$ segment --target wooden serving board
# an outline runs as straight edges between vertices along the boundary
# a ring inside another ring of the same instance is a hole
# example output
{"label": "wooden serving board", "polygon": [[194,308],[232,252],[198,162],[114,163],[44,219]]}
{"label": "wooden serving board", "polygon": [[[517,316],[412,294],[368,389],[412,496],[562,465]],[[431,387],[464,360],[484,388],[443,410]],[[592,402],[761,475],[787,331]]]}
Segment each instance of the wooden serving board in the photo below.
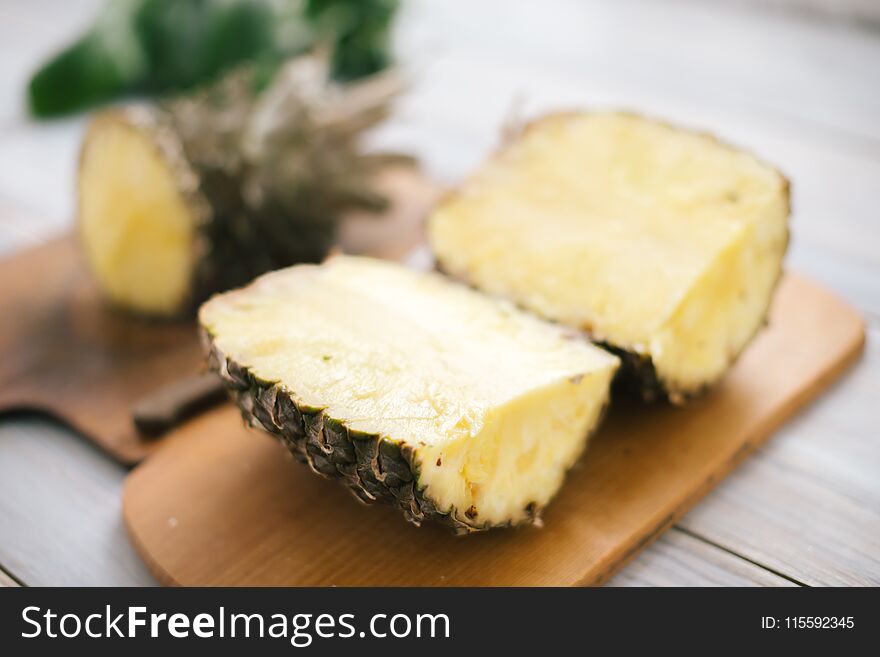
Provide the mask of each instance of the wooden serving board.
{"label": "wooden serving board", "polygon": [[244,428],[236,409],[226,404],[177,429],[164,448],[129,475],[124,492],[124,517],[133,542],[157,578],[167,585],[585,585],[602,583],[633,555],[657,537],[787,419],[832,383],[859,355],[864,341],[864,323],[854,310],[817,285],[797,275],[786,275],[774,301],[769,329],[764,330],[713,394],[685,409],[618,402],[578,466],[569,475],[562,490],[544,513],[544,527],[500,530],[458,538],[435,526],[413,527],[396,511],[381,506],[363,507],[337,483],[321,479],[290,459],[282,445],[265,434]]}
{"label": "wooden serving board", "polygon": [[[187,377],[195,376],[202,369],[203,355],[193,322],[144,321],[108,307],[102,300],[89,275],[73,236],[67,236],[0,261],[0,354],[0,412],[35,410],[53,415],[79,431],[124,463],[136,463],[152,452],[160,441],[143,435],[133,426],[132,409],[140,402]],[[380,184],[393,200],[393,208],[383,217],[352,215],[342,226],[342,244],[345,249],[390,258],[403,257],[422,239],[421,220],[438,196],[439,188],[411,169],[397,169],[384,173]]]}

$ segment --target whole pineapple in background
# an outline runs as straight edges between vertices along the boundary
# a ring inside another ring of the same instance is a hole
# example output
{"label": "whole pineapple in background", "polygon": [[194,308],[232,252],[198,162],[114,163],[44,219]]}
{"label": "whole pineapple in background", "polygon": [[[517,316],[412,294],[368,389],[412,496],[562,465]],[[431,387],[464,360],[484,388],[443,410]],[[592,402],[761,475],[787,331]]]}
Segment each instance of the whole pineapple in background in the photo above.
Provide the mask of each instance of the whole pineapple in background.
{"label": "whole pineapple in background", "polygon": [[362,153],[358,143],[363,131],[385,118],[400,84],[391,72],[342,86],[330,81],[327,59],[317,56],[295,59],[277,74],[269,87],[257,93],[258,78],[253,68],[239,70],[197,93],[154,108],[140,106],[110,110],[98,115],[88,129],[82,151],[78,183],[78,231],[86,258],[102,291],[114,305],[144,315],[168,317],[189,313],[209,294],[245,283],[260,273],[297,262],[322,260],[334,242],[338,222],[344,213],[353,209],[382,210],[387,202],[372,189],[374,173],[389,160],[387,155]]}
{"label": "whole pineapple in background", "polygon": [[399,508],[410,522],[441,521],[459,534],[494,527],[533,523],[561,486],[567,470],[574,464],[601,418],[618,360],[571,330],[556,326],[434,273],[417,272],[391,262],[351,256],[334,256],[321,265],[299,265],[264,275],[246,287],[215,296],[201,307],[199,318],[213,367],[225,381],[247,420],[277,436],[298,459],[320,475],[339,480],[364,502],[383,502]]}
{"label": "whole pineapple in background", "polygon": [[569,113],[548,116],[526,127],[465,184],[434,211],[428,222],[429,240],[442,270],[485,291],[506,297],[541,316],[584,331],[623,359],[622,382],[647,399],[663,397],[680,404],[719,380],[764,323],[788,243],[789,185],[777,170],[711,137],[623,113]]}

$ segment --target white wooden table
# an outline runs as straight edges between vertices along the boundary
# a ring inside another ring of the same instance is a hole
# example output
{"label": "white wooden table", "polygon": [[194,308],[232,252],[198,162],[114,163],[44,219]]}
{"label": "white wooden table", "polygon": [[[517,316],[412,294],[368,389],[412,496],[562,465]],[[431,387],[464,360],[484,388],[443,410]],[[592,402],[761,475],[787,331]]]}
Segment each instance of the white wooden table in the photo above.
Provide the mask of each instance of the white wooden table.
{"label": "white wooden table", "polygon": [[[769,12],[758,3],[678,1],[585,2],[577,0],[518,2],[499,0],[451,3],[409,2],[398,27],[399,50],[414,80],[393,122],[381,130],[375,141],[416,152],[436,178],[453,183],[477,164],[497,140],[499,124],[513,112],[572,107],[625,107],[710,131],[750,149],[782,168],[794,182],[793,243],[787,263],[827,284],[861,310],[869,321],[866,356],[833,390],[789,424],[675,526],[622,571],[613,585],[880,585],[880,109],[880,32],[810,14]],[[0,419],[0,584],[146,585],[154,582],[128,543],[120,518],[120,489],[127,471],[68,429],[36,416],[21,415]],[[89,22],[98,0],[4,0],[0,6],[0,252],[5,254],[37,243],[69,227],[73,213],[75,160],[84,118],[34,125],[22,110],[21,93],[29,72],[47,54]],[[814,8],[824,0],[802,0]]]}

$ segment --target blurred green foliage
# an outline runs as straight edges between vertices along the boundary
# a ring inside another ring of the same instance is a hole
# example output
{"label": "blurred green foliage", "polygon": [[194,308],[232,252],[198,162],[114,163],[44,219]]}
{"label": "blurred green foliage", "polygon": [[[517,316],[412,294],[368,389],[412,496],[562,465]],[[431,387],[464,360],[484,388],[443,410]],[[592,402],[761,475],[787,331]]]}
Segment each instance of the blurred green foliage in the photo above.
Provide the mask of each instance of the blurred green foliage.
{"label": "blurred green foliage", "polygon": [[319,46],[331,49],[333,76],[344,81],[368,75],[388,66],[390,29],[398,4],[397,0],[109,0],[91,30],[40,68],[30,80],[28,91],[30,110],[36,117],[52,117],[85,109],[131,93],[154,95],[193,88],[246,61],[254,64],[266,80],[285,59]]}

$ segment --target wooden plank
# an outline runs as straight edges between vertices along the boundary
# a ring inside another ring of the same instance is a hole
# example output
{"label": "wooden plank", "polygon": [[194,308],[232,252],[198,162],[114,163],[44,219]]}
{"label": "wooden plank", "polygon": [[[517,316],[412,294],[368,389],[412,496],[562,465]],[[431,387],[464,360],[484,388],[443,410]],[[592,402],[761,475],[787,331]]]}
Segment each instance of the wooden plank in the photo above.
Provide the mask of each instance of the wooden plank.
{"label": "wooden plank", "polygon": [[854,25],[860,23],[868,27],[880,25],[880,5],[874,0],[710,0],[715,2],[733,4],[740,4],[744,3],[752,5],[757,9],[766,10],[783,10],[796,15],[824,21],[831,20],[844,20],[851,21]]}
{"label": "wooden plank", "polygon": [[19,416],[13,420],[0,421],[0,525],[3,529],[0,545],[0,564],[25,584],[31,586],[68,585],[146,586],[155,583],[129,544],[122,524],[120,495],[126,470],[108,459],[95,448],[58,425],[38,418]]}
{"label": "wooden plank", "polygon": [[680,522],[682,526],[748,558],[782,572],[796,574],[798,579],[812,585],[880,585],[880,460],[876,406],[880,396],[880,330],[870,330],[865,357],[831,392],[802,414],[773,441],[759,451],[760,458],[750,460]]}
{"label": "wooden plank", "polygon": [[20,585],[5,571],[0,568],[0,587],[19,587]]}
{"label": "wooden plank", "polygon": [[639,555],[618,574],[609,581],[607,585],[620,587],[628,586],[796,586],[793,582],[675,528],[671,528],[647,550]]}
{"label": "wooden plank", "polygon": [[563,72],[584,82],[599,75],[630,80],[636,86],[699,102],[710,99],[717,104],[779,117],[785,124],[797,119],[803,132],[827,132],[854,143],[867,140],[877,145],[880,133],[876,118],[880,110],[880,94],[871,81],[880,55],[880,42],[874,34],[843,25],[823,24],[736,7],[708,6],[699,2],[606,1],[586,3],[573,0],[554,2],[552,10],[537,0],[520,1],[513,5],[502,0],[486,0],[463,12],[444,4],[419,0],[410,8],[409,21],[401,27],[401,49],[408,54],[408,63],[424,62],[427,69],[436,56],[455,51],[471,61],[496,59],[514,72],[520,63],[531,62],[546,73]]}
{"label": "wooden plank", "polygon": [[[95,531],[94,516],[110,518],[117,512],[105,507],[117,505],[115,488],[99,496],[94,495],[95,483],[82,487],[68,478],[46,477],[44,473],[63,459],[65,469],[87,476],[95,469],[95,452],[79,444],[79,439],[60,427],[30,418],[15,417],[4,420],[0,426],[0,456],[2,463],[25,480],[38,481],[44,494],[35,505],[30,498],[17,500],[21,510],[32,516],[32,532],[19,544],[11,547],[17,565],[30,575],[28,583],[41,585],[97,583],[112,585],[143,585],[153,583],[149,578],[103,573],[104,567],[95,557],[95,553],[109,555],[106,560],[126,563],[131,557],[131,548],[118,531]],[[758,585],[788,585],[786,581],[673,529],[644,552],[611,581],[612,586],[723,585],[737,586]],[[61,508],[49,518],[43,515],[41,504],[51,505],[53,499],[62,500],[66,509],[88,509],[85,523],[71,521]],[[47,463],[30,449],[31,431],[40,433],[36,440],[48,440],[51,458]],[[0,504],[0,523],[9,528],[11,507]],[[10,481],[4,478],[6,485],[0,484],[0,497],[5,498],[11,487]],[[0,569],[0,585],[18,585],[11,580]],[[0,554],[9,559],[9,553],[4,534],[4,540],[0,542]],[[47,544],[56,546],[48,551],[40,546]],[[62,526],[50,526],[60,518]],[[116,478],[111,477],[112,487],[118,485]],[[63,539],[63,550],[57,547]],[[17,531],[21,532],[21,525],[15,525]]]}
{"label": "wooden plank", "polygon": [[191,585],[574,585],[603,583],[624,562],[659,535],[794,412],[830,384],[859,353],[863,332],[858,315],[830,294],[791,273],[784,278],[771,310],[770,322],[714,393],[685,410],[659,404],[650,406],[618,400],[579,467],[572,470],[562,491],[544,513],[545,527],[506,532],[497,531],[463,539],[435,526],[417,529],[402,522],[398,512],[387,507],[362,509],[341,486],[319,479],[288,459],[282,444],[240,426],[237,409],[227,406],[195,419],[166,438],[166,444],[132,473],[124,490],[124,515],[134,542],[161,582]]}

